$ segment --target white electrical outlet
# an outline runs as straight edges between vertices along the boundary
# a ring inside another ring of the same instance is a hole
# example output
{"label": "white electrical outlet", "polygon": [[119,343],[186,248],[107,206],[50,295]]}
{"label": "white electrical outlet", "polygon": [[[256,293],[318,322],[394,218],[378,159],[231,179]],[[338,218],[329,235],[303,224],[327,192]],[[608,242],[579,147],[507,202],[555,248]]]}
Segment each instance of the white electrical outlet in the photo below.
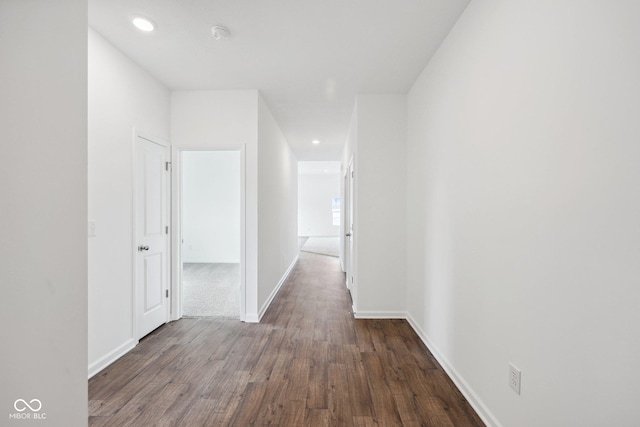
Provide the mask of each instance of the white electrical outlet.
{"label": "white electrical outlet", "polygon": [[521,371],[516,367],[512,364],[509,364],[509,384],[512,389],[518,394],[520,394],[521,386]]}
{"label": "white electrical outlet", "polygon": [[89,220],[88,223],[88,236],[90,237],[94,237],[96,234],[96,221],[94,220]]}

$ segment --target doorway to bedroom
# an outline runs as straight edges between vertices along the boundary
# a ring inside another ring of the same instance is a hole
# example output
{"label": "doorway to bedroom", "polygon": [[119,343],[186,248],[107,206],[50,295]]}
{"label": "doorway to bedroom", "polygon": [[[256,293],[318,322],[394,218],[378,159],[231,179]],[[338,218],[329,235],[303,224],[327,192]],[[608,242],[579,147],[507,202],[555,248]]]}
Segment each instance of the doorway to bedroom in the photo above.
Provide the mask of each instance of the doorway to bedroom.
{"label": "doorway to bedroom", "polygon": [[338,258],[340,254],[340,235],[341,207],[342,201],[340,196],[341,180],[340,162],[328,161],[299,161],[298,166],[298,227],[299,249],[305,252],[310,252]]}
{"label": "doorway to bedroom", "polygon": [[239,151],[183,151],[181,158],[181,223],[182,237],[181,246],[182,287],[181,291],[182,315],[186,317],[212,317],[240,319],[241,289],[241,155]]}

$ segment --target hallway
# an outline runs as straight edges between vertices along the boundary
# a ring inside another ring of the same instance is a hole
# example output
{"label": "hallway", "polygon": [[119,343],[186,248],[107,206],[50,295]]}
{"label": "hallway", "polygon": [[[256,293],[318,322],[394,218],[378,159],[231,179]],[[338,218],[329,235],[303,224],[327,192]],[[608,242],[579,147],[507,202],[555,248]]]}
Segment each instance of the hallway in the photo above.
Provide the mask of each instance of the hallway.
{"label": "hallway", "polygon": [[405,320],[354,320],[350,311],[350,298],[344,286],[344,277],[336,258],[301,252],[299,261],[259,325],[223,319],[184,319],[165,325],[143,339],[136,348],[89,381],[89,425],[94,426],[247,426],[253,424],[267,424],[278,426],[478,426],[483,424]]}

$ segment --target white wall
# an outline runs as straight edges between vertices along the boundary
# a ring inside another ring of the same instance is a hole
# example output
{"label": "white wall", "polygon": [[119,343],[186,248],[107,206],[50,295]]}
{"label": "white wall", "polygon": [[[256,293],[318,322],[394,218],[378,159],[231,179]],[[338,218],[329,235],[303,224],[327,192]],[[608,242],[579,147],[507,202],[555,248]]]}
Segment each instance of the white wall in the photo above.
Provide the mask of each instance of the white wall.
{"label": "white wall", "polygon": [[358,125],[358,168],[356,172],[358,183],[357,235],[358,243],[358,316],[399,315],[404,315],[406,309],[405,270],[405,231],[403,223],[405,217],[406,159],[406,96],[395,94],[361,94],[357,96]]}
{"label": "white wall", "polygon": [[[637,426],[640,421],[638,398],[640,347],[640,260],[638,254],[640,206],[640,143],[640,46],[640,2],[624,1],[516,2],[489,0],[472,2],[439,51],[410,91],[407,206],[408,306],[413,321],[457,378],[486,406],[486,415],[497,426]],[[522,393],[519,397],[507,386],[508,362],[522,369]]]}
{"label": "white wall", "polygon": [[133,329],[133,312],[132,299],[134,283],[132,277],[133,248],[132,238],[133,216],[132,196],[133,156],[133,128],[166,141],[169,137],[169,91],[151,76],[132,62],[97,33],[89,29],[89,106],[89,219],[96,221],[96,237],[89,237],[89,366],[90,374],[102,368],[134,345],[136,341]]}
{"label": "white wall", "polygon": [[[171,93],[171,141],[174,147],[191,150],[224,150],[244,148],[245,158],[244,170],[245,202],[245,245],[246,321],[258,321],[258,92],[254,90],[240,90],[238,91],[177,91]],[[178,218],[179,212],[173,211],[174,218]]]}
{"label": "white wall", "polygon": [[240,173],[240,151],[188,151],[183,153],[183,162],[182,166],[183,182],[182,192],[183,214],[182,220],[183,244],[182,261],[197,263],[240,263],[240,208],[241,204]]}
{"label": "white wall", "polygon": [[[333,225],[332,199],[341,197],[341,176],[338,162],[299,162],[298,183],[298,236],[340,236],[340,225]],[[320,167],[316,170],[312,168],[306,172],[301,169],[308,163],[314,163]],[[323,168],[323,164],[327,165],[326,173]],[[338,164],[338,168],[334,167],[334,163]]]}
{"label": "white wall", "polygon": [[258,191],[259,233],[258,280],[259,286],[258,290],[259,316],[263,314],[286,274],[298,256],[297,231],[297,160],[289,146],[263,98],[259,94],[258,105],[258,145],[259,149],[258,168]]}
{"label": "white wall", "polygon": [[245,268],[246,272],[246,321],[257,322],[269,304],[282,279],[297,256],[297,162],[262,97],[254,90],[237,91],[176,91],[171,94],[171,139],[174,146],[189,150],[245,148],[246,242]]}
{"label": "white wall", "polygon": [[405,230],[403,223],[405,218],[406,156],[406,96],[401,94],[359,94],[350,129],[357,128],[357,132],[350,131],[343,160],[345,168],[352,154],[354,158],[355,185],[354,228],[356,275],[355,280],[354,304],[357,317],[404,317],[406,310],[405,266]]}
{"label": "white wall", "polygon": [[0,128],[2,132],[2,166],[0,170],[0,278],[3,306],[0,312],[0,379],[0,401],[2,425],[32,425],[31,421],[10,419],[16,399],[39,399],[43,405],[38,415],[46,414],[46,426],[87,426],[87,286],[87,145],[87,43],[87,3],[79,0],[41,1],[0,1]]}

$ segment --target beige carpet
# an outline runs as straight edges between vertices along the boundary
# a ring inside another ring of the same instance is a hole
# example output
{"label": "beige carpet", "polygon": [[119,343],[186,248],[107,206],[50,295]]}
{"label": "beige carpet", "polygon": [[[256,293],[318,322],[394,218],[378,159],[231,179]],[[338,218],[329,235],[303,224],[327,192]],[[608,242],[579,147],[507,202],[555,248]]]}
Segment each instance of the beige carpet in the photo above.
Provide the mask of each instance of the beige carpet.
{"label": "beige carpet", "polygon": [[310,237],[306,240],[301,248],[302,251],[320,254],[335,257],[339,257],[340,253],[340,241],[338,236],[333,237]]}
{"label": "beige carpet", "polygon": [[235,318],[239,319],[240,315],[240,264],[187,263],[186,263],[183,266],[183,281],[182,294],[183,316],[190,317],[206,317]]}

